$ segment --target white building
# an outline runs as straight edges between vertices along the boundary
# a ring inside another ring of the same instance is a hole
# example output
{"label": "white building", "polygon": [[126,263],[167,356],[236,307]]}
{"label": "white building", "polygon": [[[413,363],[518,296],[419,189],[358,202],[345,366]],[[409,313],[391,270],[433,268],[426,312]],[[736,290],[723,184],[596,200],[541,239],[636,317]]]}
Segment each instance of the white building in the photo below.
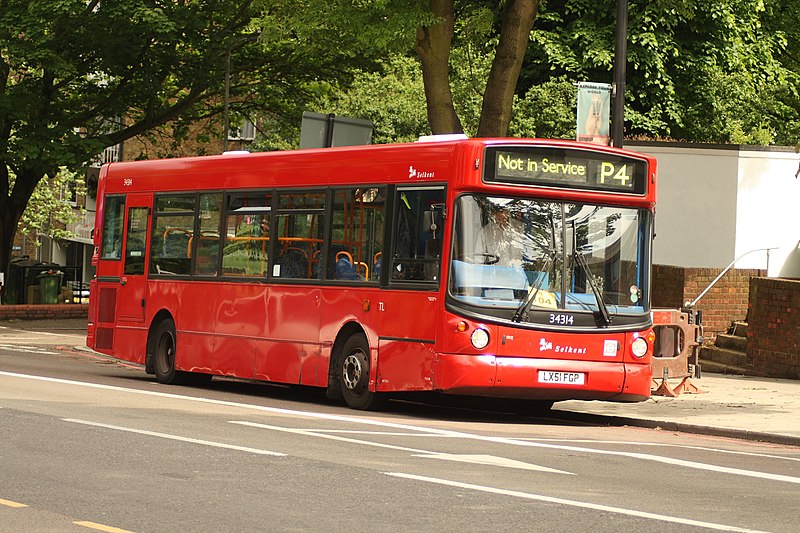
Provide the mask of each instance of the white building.
{"label": "white building", "polygon": [[629,142],[624,148],[653,155],[658,161],[656,236],[654,244],[654,263],[695,268],[724,268],[736,259],[736,268],[768,268],[768,276],[800,278],[800,158],[793,148],[651,142]]}

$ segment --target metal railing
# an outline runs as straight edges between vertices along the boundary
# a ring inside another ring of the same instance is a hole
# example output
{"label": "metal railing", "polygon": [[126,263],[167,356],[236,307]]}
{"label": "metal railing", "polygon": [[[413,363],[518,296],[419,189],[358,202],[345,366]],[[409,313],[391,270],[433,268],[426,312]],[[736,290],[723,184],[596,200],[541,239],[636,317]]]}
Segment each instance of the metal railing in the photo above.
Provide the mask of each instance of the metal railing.
{"label": "metal railing", "polygon": [[767,255],[767,273],[769,270],[769,257],[770,251],[779,248],[777,247],[770,247],[768,248],[760,248],[751,250],[741,255],[733,260],[710,284],[691,302],[686,302],[684,307],[688,309],[693,309],[698,302],[739,260],[748,255],[755,252],[766,251]]}

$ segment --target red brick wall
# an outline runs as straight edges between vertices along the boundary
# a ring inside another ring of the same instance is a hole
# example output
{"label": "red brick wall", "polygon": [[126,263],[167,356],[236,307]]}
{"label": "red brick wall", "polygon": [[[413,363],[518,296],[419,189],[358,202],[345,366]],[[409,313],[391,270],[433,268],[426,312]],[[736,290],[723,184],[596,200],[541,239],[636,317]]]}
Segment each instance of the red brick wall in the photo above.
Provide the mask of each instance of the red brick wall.
{"label": "red brick wall", "polygon": [[750,281],[750,317],[747,342],[748,362],[759,375],[782,378],[800,379],[800,281],[769,278],[755,278]]}
{"label": "red brick wall", "polygon": [[63,304],[59,305],[0,305],[0,320],[23,320],[77,318],[86,318],[88,315],[88,304]]}
{"label": "red brick wall", "polygon": [[[714,340],[717,334],[726,332],[733,321],[743,321],[747,318],[748,308],[748,298],[751,278],[765,275],[765,271],[757,269],[731,269],[701,298],[695,307],[703,312],[704,333],[707,339]],[[698,297],[703,290],[721,273],[723,269],[697,268],[689,268],[661,265],[653,265],[653,295],[652,299],[654,307],[679,308]]]}
{"label": "red brick wall", "polygon": [[669,308],[673,308],[677,309],[683,307],[685,301],[684,292],[684,274],[686,269],[680,267],[661,265],[653,265],[652,296],[653,307]]}
{"label": "red brick wall", "polygon": [[33,259],[37,258],[36,236],[30,234],[26,237],[22,233],[18,231],[15,236],[15,239],[13,245],[20,248],[12,252],[12,257],[17,257],[26,255]]}

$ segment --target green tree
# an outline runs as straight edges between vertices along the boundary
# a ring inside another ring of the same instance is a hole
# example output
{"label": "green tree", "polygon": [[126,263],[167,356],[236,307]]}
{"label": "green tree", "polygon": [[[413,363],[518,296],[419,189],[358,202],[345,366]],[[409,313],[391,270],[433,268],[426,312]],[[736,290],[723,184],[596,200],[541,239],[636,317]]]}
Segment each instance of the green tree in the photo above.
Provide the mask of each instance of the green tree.
{"label": "green tree", "polygon": [[[629,35],[626,99],[626,135],[668,136],[694,141],[727,142],[785,142],[797,129],[798,68],[789,66],[789,56],[797,51],[797,41],[790,43],[789,35],[797,36],[798,17],[796,3],[764,0],[629,0]],[[561,74],[574,81],[611,81],[614,54],[615,0],[551,0],[540,12],[523,75],[523,88],[539,84]],[[788,20],[781,20],[776,11],[779,3]]]}
{"label": "green tree", "polygon": [[[31,233],[38,234],[44,234],[54,239],[65,239],[74,235],[63,226],[79,220],[79,212],[72,208],[73,203],[66,201],[71,197],[86,196],[85,176],[78,172],[72,172],[65,168],[61,168],[54,176],[43,179],[35,189],[21,218],[21,232],[26,235]],[[15,181],[15,177],[12,173],[10,180],[12,188]]]}
{"label": "green tree", "polygon": [[352,82],[344,90],[332,88],[321,100],[316,110],[372,120],[374,124],[372,143],[414,142],[419,136],[429,132],[423,83],[418,61],[414,58],[404,55],[393,55],[375,71],[364,71],[356,74]]}
{"label": "green tree", "polygon": [[[395,22],[387,21],[380,40],[377,30],[346,24],[342,17],[333,17],[335,9],[320,1],[298,2],[259,0],[232,2],[225,0],[120,0],[113,2],[94,0],[0,0],[0,270],[5,270],[19,221],[38,184],[62,165],[75,170],[104,148],[169,123],[171,131],[179,138],[188,131],[187,124],[221,113],[226,65],[230,67],[232,96],[236,111],[246,115],[254,109],[267,110],[275,117],[292,116],[313,96],[317,80],[336,80],[353,68],[366,66],[375,59],[360,46],[367,40],[391,42]],[[362,0],[359,23],[369,21],[386,12],[386,2]],[[398,17],[401,27],[415,27],[421,19],[410,22]],[[120,119],[121,126],[110,132],[108,119]]]}

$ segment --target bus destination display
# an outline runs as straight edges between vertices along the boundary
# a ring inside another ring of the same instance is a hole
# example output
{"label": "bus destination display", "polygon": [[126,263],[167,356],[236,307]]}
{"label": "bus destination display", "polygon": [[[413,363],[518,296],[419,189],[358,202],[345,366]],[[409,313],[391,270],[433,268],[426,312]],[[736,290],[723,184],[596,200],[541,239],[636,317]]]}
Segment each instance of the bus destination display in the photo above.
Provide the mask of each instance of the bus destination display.
{"label": "bus destination display", "polygon": [[613,154],[594,154],[573,150],[547,148],[518,150],[489,149],[487,156],[487,181],[506,182],[585,189],[606,190],[641,194],[645,193],[646,177],[646,163],[641,160],[617,156]]}

